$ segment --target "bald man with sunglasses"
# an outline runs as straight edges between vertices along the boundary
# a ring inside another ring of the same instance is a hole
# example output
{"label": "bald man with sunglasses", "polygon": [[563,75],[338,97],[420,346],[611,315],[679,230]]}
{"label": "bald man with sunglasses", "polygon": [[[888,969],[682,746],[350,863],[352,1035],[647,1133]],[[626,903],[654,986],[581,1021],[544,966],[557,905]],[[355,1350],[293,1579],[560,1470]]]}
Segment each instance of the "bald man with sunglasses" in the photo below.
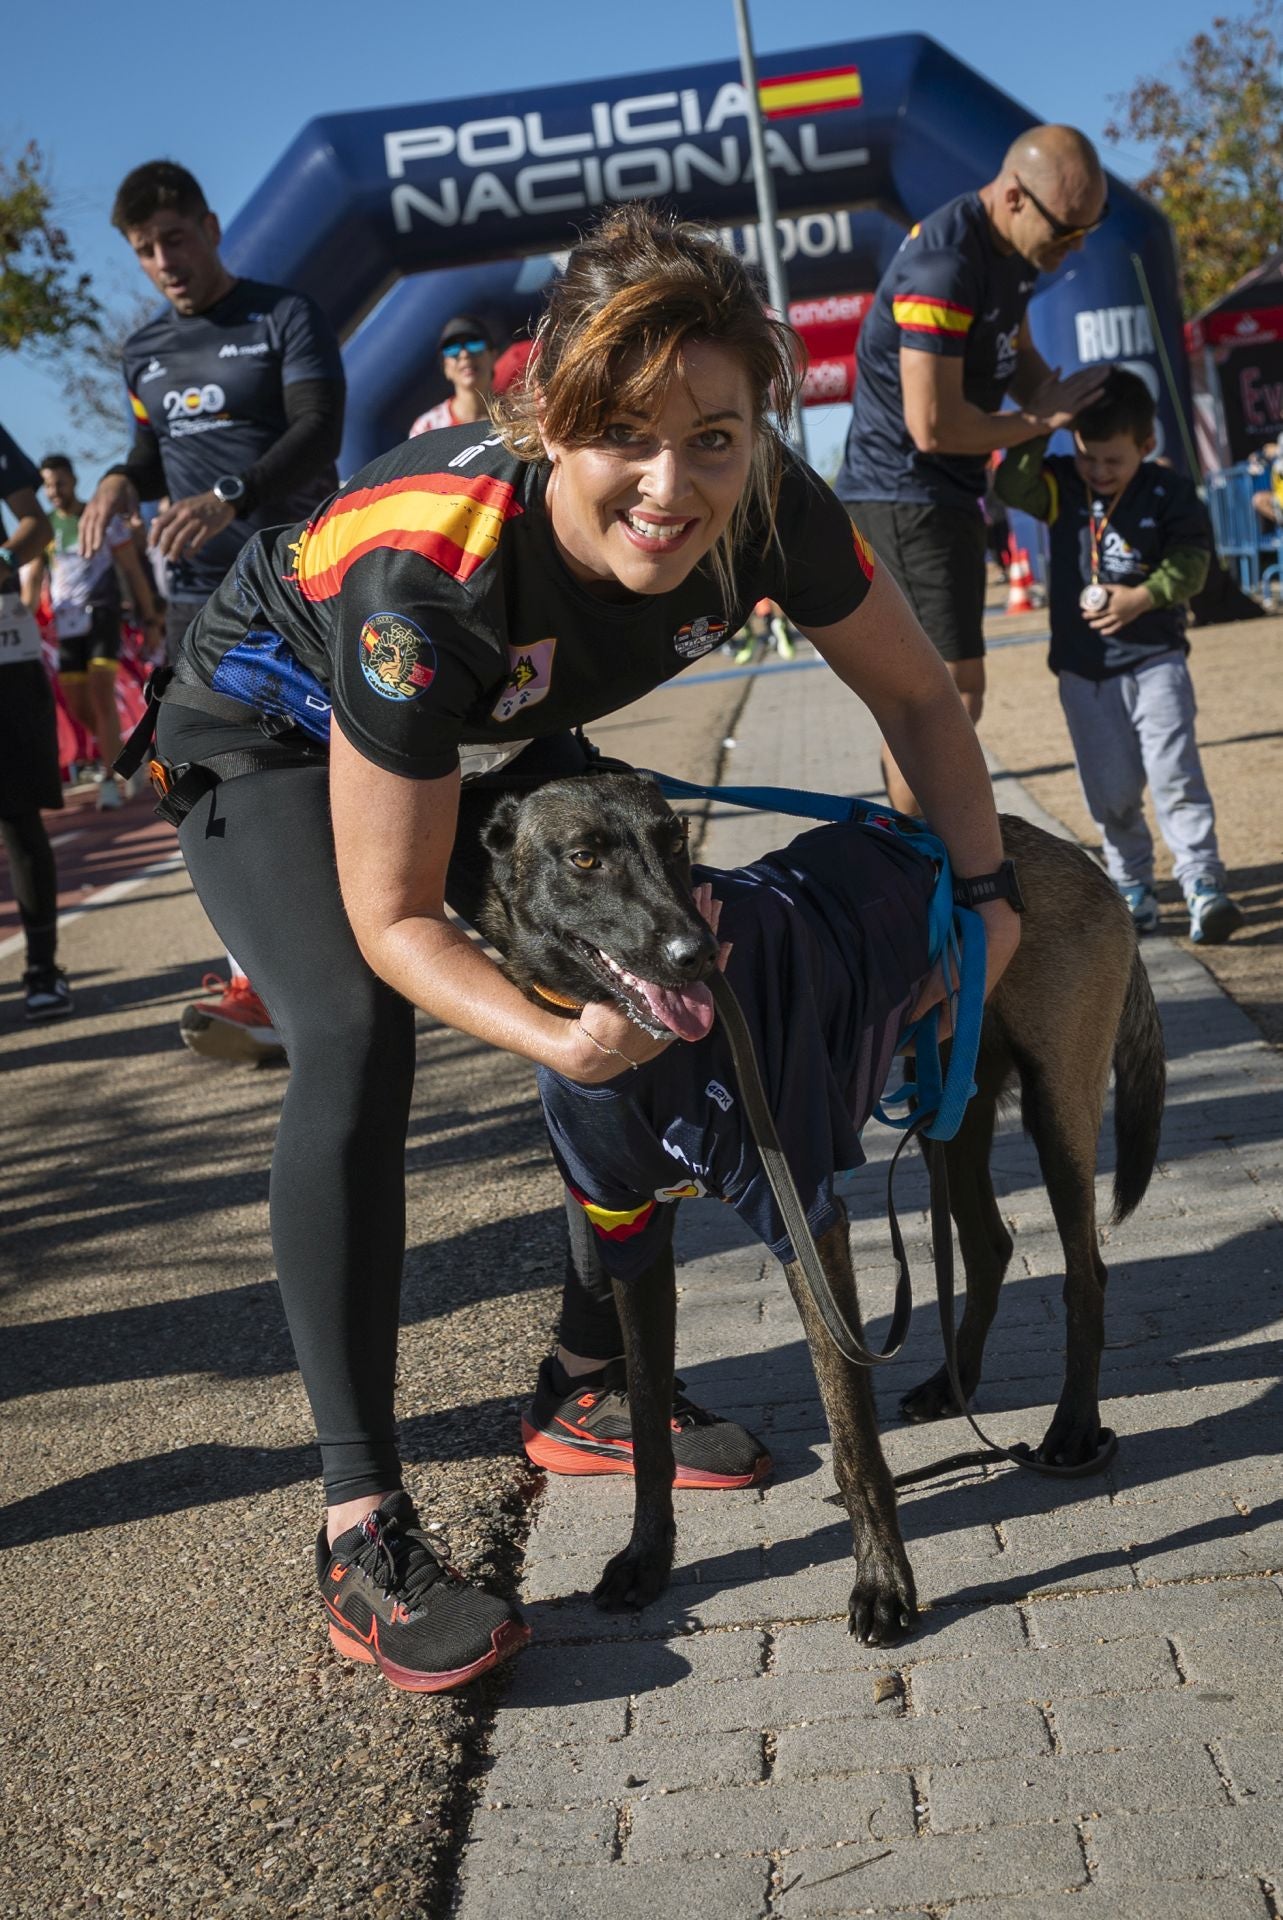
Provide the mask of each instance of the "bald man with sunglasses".
{"label": "bald man with sunglasses", "polygon": [[[912,228],[884,277],[859,335],[853,416],[836,492],[903,591],[946,663],[973,722],[980,720],[985,686],[983,618],[986,575],[982,503],[989,455],[1068,425],[1102,388],[1103,372],[1087,369],[1064,379],[1044,362],[1032,344],[1026,311],[1040,274],[1054,272],[1108,216],[1105,178],[1093,145],[1073,127],[1034,126],[1012,145],[997,176],[975,192],[961,195]],[[921,810],[885,745],[882,764],[891,803],[906,813]]]}

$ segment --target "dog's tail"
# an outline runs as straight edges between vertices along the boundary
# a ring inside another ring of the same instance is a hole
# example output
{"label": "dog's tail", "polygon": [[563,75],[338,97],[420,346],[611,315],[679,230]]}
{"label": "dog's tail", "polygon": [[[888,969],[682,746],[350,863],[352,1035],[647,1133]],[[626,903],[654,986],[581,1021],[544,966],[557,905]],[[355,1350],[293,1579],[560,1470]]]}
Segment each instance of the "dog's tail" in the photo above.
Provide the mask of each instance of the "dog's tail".
{"label": "dog's tail", "polygon": [[1134,956],[1119,1027],[1116,1034],[1113,1060],[1115,1080],[1114,1113],[1116,1159],[1112,1221],[1118,1224],[1136,1209],[1147,1190],[1157,1159],[1166,1083],[1165,1051],[1160,1021],[1146,969],[1137,949]]}

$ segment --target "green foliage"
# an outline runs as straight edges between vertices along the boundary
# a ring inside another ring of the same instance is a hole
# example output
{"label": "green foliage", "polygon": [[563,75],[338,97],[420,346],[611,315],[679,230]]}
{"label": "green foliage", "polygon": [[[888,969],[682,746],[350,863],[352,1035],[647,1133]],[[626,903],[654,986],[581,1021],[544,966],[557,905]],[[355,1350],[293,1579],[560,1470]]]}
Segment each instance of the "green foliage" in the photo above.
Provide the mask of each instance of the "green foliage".
{"label": "green foliage", "polygon": [[32,141],[11,166],[0,157],[0,351],[56,349],[78,333],[97,326],[98,306],[90,290],[90,275],[76,273],[68,238],[54,220],[53,197],[41,152]]}
{"label": "green foliage", "polygon": [[1209,31],[1197,33],[1176,60],[1178,79],[1145,78],[1114,103],[1120,118],[1105,131],[1111,141],[1139,140],[1154,148],[1154,165],[1137,187],[1161,207],[1174,232],[1188,315],[1204,309],[1283,242],[1283,11],[1276,0],[1259,0],[1244,18],[1215,17]]}

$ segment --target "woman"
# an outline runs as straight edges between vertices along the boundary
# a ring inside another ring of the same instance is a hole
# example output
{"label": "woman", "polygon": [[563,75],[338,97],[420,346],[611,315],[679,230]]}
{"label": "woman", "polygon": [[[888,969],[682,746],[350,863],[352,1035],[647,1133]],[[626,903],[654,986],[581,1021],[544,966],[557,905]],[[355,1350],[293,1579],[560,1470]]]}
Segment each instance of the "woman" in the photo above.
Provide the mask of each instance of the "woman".
{"label": "woman", "polygon": [[[767,315],[741,262],[699,233],[632,206],[612,213],[574,250],[539,331],[535,374],[488,435],[467,426],[415,439],[365,469],[303,527],[253,540],[188,637],[156,738],[174,772],[231,754],[182,790],[208,785],[182,824],[181,845],[198,892],[220,934],[248,966],[284,1039],[292,1071],[274,1158],[271,1209],[278,1277],[320,1440],[329,1512],[318,1541],[318,1576],[335,1644],[408,1689],[452,1687],[492,1664],[526,1636],[510,1606],[446,1573],[401,1486],[392,1408],[404,1218],[403,1150],[413,1076],[413,1009],[590,1085],[660,1050],[612,1006],[591,1006],[575,1023],[532,1006],[444,915],[447,899],[467,913],[484,871],[476,832],[509,763],[523,784],[583,768],[587,751],[572,729],[626,705],[735,632],[759,597],[774,598],[876,716],[946,838],[959,875],[988,874],[1002,858],[989,784],[974,736],[940,661],[826,487],[784,448],[769,416],[787,417],[797,377],[796,337]],[[558,1358],[542,1375],[534,1425],[567,1393],[601,1402],[604,1363],[622,1351],[612,1303],[579,1224]],[[994,980],[1017,943],[1015,916],[1001,902],[987,909]],[[753,1437],[730,1428],[729,1451],[748,1445],[748,1478],[761,1464]],[[689,1412],[694,1447],[709,1446],[708,1417]]]}

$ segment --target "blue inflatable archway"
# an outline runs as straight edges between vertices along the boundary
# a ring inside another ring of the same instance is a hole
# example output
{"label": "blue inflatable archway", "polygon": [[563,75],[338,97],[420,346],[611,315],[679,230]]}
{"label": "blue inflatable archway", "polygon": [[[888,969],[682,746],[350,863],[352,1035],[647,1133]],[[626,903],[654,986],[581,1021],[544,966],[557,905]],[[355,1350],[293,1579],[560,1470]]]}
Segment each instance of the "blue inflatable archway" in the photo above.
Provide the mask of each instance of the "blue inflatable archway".
{"label": "blue inflatable archway", "polygon": [[[614,200],[652,198],[725,233],[732,244],[751,252],[756,240],[745,101],[737,64],[729,62],[553,88],[326,116],[306,126],[228,230],[225,257],[234,270],[299,287],[317,300],[342,338],[349,379],[348,424],[342,463],[348,473],[402,437],[413,414],[444,394],[433,351],[440,327],[454,311],[478,311],[503,338],[527,327],[556,259],[596,209]],[[768,124],[767,136],[794,301],[870,291],[907,225],[995,173],[1009,144],[1037,118],[925,35],[902,35],[762,56],[758,79],[788,111]],[[1177,275],[1169,228],[1158,210],[1111,176],[1109,221],[1035,296],[1029,312],[1034,339],[1047,361],[1068,369],[1122,350],[1157,392],[1166,451],[1180,462],[1181,442],[1136,264],[1146,276],[1158,325],[1188,406]]]}

